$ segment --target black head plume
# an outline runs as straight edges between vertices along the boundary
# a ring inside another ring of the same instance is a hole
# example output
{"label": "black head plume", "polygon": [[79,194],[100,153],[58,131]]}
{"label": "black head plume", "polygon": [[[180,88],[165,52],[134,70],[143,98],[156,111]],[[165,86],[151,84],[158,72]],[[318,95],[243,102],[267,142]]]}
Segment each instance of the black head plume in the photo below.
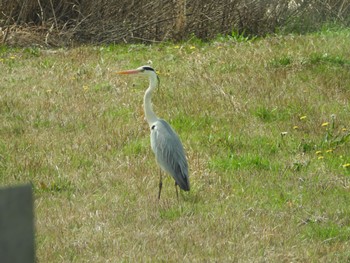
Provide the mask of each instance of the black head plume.
{"label": "black head plume", "polygon": [[142,69],[145,70],[150,71],[154,71],[155,73],[155,71],[152,67],[148,66],[143,66]]}

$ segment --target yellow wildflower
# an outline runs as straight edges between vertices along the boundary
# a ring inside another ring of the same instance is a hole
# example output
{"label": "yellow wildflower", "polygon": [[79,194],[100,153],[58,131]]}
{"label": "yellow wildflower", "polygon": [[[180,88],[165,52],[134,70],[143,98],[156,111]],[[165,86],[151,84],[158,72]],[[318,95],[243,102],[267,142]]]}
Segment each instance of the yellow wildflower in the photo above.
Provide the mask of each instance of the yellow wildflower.
{"label": "yellow wildflower", "polygon": [[296,129],[294,130],[299,129],[299,127],[295,125],[294,127],[293,125],[293,129]]}
{"label": "yellow wildflower", "polygon": [[329,125],[329,122],[324,122],[324,124],[323,122],[321,126],[324,127]]}
{"label": "yellow wildflower", "polygon": [[343,164],[342,167],[345,168],[349,168],[350,167],[350,163],[345,163],[347,164]]}
{"label": "yellow wildflower", "polygon": [[303,120],[307,118],[307,116],[305,115],[303,116],[302,117],[301,115],[300,120]]}
{"label": "yellow wildflower", "polygon": [[190,49],[195,49],[197,47],[193,46],[190,46]]}
{"label": "yellow wildflower", "polygon": [[328,153],[332,153],[333,151],[333,149],[329,149],[325,152]]}
{"label": "yellow wildflower", "polygon": [[316,151],[315,154],[318,155],[322,153],[322,151]]}
{"label": "yellow wildflower", "polygon": [[325,158],[323,156],[320,156],[319,155],[318,160],[321,160]]}
{"label": "yellow wildflower", "polygon": [[177,45],[173,47],[176,49],[179,49],[180,47],[181,46]]}
{"label": "yellow wildflower", "polygon": [[347,131],[347,128],[342,128],[343,133],[344,132]]}

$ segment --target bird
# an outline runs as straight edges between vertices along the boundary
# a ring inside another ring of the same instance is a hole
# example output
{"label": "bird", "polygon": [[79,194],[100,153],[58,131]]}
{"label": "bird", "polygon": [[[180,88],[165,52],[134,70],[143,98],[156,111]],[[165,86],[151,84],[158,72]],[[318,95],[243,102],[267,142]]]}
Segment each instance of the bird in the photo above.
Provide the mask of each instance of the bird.
{"label": "bird", "polygon": [[152,101],[151,101],[153,92],[159,84],[159,78],[155,70],[150,65],[146,65],[136,68],[138,69],[126,70],[117,72],[117,74],[127,75],[132,74],[136,74],[148,77],[149,81],[149,86],[145,92],[144,97],[144,109],[145,117],[150,129],[150,139],[152,151],[153,151],[157,162],[160,167],[160,173],[158,197],[160,199],[162,187],[162,170],[172,176],[175,181],[175,185],[177,200],[178,198],[178,192],[177,185],[184,191],[190,191],[190,186],[187,160],[183,146],[179,137],[172,127],[164,120],[157,117],[152,108]]}

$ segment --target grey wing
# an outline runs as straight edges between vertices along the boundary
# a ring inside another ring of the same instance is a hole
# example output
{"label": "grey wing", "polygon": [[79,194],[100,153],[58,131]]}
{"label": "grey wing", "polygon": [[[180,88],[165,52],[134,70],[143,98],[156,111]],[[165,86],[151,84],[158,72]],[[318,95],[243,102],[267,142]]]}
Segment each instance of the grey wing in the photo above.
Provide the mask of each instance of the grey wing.
{"label": "grey wing", "polygon": [[161,168],[170,174],[174,178],[175,182],[179,185],[182,190],[189,191],[190,189],[188,173],[188,166],[186,158],[182,144],[178,136],[167,122],[163,120],[159,120],[151,126],[151,143],[152,149],[155,154],[157,161]]}

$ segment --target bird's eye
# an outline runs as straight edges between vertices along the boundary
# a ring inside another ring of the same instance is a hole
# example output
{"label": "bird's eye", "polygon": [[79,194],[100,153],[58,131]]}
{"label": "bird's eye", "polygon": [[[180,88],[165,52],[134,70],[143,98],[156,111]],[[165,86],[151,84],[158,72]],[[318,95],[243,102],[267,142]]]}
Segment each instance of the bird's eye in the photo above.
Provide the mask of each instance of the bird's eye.
{"label": "bird's eye", "polygon": [[156,126],[154,124],[151,128],[151,130],[155,129]]}

